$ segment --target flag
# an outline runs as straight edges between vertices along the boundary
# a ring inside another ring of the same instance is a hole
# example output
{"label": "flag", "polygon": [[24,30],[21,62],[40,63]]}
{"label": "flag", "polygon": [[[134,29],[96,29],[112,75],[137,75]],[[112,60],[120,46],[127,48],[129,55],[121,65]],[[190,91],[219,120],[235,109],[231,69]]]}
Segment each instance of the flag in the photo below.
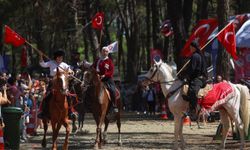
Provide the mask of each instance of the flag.
{"label": "flag", "polygon": [[27,67],[28,63],[27,65],[27,51],[26,46],[23,46],[21,54],[21,67]]}
{"label": "flag", "polygon": [[236,52],[236,43],[235,32],[234,25],[233,23],[229,23],[231,24],[227,26],[217,37],[217,38],[222,45],[224,46],[227,51],[233,58],[233,59],[237,60],[238,58]]}
{"label": "flag", "polygon": [[162,34],[166,37],[167,37],[173,34],[173,28],[170,20],[165,20],[160,27],[160,30]]}
{"label": "flag", "polygon": [[100,30],[102,30],[104,21],[104,13],[102,12],[97,12],[96,14],[92,19],[92,28]]}
{"label": "flag", "polygon": [[191,55],[190,46],[191,42],[195,40],[199,43],[200,47],[203,47],[206,43],[207,40],[209,36],[216,28],[218,24],[217,20],[215,19],[202,19],[204,20],[200,20],[194,28],[194,29],[191,35],[181,51],[181,56],[189,57]]}
{"label": "flag", "polygon": [[110,44],[111,45],[106,46],[108,49],[110,54],[111,53],[118,52],[118,41],[116,41]]}
{"label": "flag", "polygon": [[150,56],[151,64],[155,63],[154,62],[154,59],[158,61],[159,59],[163,59],[163,55],[161,50],[152,48],[150,50]]}
{"label": "flag", "polygon": [[7,44],[10,44],[16,47],[18,47],[24,44],[25,43],[25,39],[18,34],[9,27],[6,25],[5,26],[4,42]]}
{"label": "flag", "polygon": [[236,35],[236,46],[240,48],[247,47],[245,48],[250,48],[250,20],[246,21],[238,31]]}
{"label": "flag", "polygon": [[233,20],[234,25],[236,33],[237,33],[237,32],[244,23],[245,22],[249,19],[248,18],[247,14],[240,14],[242,15],[238,15],[231,17],[234,18],[230,20]]}

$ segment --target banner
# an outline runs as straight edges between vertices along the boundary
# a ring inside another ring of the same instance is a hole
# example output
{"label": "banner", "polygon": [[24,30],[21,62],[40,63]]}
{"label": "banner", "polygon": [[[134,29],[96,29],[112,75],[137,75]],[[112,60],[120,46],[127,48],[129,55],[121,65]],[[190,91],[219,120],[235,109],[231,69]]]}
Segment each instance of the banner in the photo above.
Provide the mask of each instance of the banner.
{"label": "banner", "polygon": [[92,19],[92,28],[100,30],[102,30],[104,21],[104,13],[102,12],[97,12],[96,14]]}
{"label": "banner", "polygon": [[191,42],[195,40],[198,42],[200,47],[203,47],[206,43],[210,35],[216,28],[218,24],[217,20],[215,19],[202,19],[204,20],[200,20],[194,28],[194,29],[191,35],[181,51],[181,56],[188,57],[191,55],[190,46]]}
{"label": "banner", "polygon": [[163,55],[161,50],[152,48],[151,50],[150,48],[150,56],[151,64],[152,64],[155,62],[152,60],[157,59],[155,60],[159,59],[163,59]]}
{"label": "banner", "polygon": [[240,48],[240,52],[239,59],[236,61],[234,61],[235,69],[235,82],[239,82],[240,79],[245,78],[250,78],[250,48]]}

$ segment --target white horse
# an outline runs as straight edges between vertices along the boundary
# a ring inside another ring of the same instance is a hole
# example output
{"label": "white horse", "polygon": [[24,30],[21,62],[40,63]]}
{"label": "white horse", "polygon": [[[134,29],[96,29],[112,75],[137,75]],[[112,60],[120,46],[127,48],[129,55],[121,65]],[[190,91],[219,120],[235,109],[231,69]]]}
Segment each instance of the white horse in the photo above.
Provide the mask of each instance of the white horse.
{"label": "white horse", "polygon": [[[147,85],[153,82],[157,82],[161,84],[161,87],[165,97],[168,97],[168,94],[171,93],[171,95],[168,99],[168,104],[170,110],[174,116],[175,127],[174,134],[174,149],[178,149],[178,138],[180,138],[181,144],[181,149],[184,149],[185,143],[183,136],[183,121],[184,117],[183,112],[187,112],[190,103],[182,99],[182,88],[183,81],[177,79],[176,75],[172,68],[167,64],[160,60],[157,62],[155,61],[153,66],[150,69],[145,76],[146,76],[147,80],[144,80],[144,84]],[[244,136],[244,130],[247,136],[248,133],[249,119],[248,101],[249,95],[248,88],[245,86],[237,84],[230,84],[232,87],[234,92],[234,96],[229,97],[226,103],[222,104],[219,109],[221,117],[221,123],[223,124],[222,143],[220,148],[224,149],[225,147],[226,139],[229,128],[230,118],[235,122],[240,134],[241,145],[241,149],[243,149],[245,145]]]}

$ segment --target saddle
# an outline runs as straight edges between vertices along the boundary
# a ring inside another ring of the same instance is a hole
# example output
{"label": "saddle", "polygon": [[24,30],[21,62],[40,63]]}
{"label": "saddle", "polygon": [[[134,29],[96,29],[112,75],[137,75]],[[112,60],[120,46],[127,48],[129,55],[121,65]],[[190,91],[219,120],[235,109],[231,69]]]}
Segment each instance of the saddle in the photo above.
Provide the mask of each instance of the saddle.
{"label": "saddle", "polygon": [[[197,98],[202,98],[206,96],[208,92],[212,89],[212,85],[210,84],[206,84],[206,86],[205,87],[200,89],[198,93]],[[188,84],[184,84],[182,89],[183,93],[183,95],[187,96],[188,90],[189,85]]]}

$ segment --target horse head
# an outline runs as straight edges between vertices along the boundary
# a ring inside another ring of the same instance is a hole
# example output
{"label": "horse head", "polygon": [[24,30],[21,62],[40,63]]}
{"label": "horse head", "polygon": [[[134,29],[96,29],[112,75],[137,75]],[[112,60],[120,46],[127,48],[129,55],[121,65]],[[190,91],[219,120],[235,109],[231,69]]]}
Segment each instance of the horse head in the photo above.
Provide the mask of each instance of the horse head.
{"label": "horse head", "polygon": [[157,83],[166,82],[174,80],[175,76],[173,73],[173,69],[167,64],[165,63],[160,59],[153,59],[154,63],[153,64],[149,70],[145,75],[146,80],[143,81],[143,85],[147,85],[153,83]]}
{"label": "horse head", "polygon": [[56,74],[52,80],[52,89],[57,91],[57,90],[62,92],[64,95],[68,89],[68,69],[63,72],[60,71],[58,67],[57,70]]}

